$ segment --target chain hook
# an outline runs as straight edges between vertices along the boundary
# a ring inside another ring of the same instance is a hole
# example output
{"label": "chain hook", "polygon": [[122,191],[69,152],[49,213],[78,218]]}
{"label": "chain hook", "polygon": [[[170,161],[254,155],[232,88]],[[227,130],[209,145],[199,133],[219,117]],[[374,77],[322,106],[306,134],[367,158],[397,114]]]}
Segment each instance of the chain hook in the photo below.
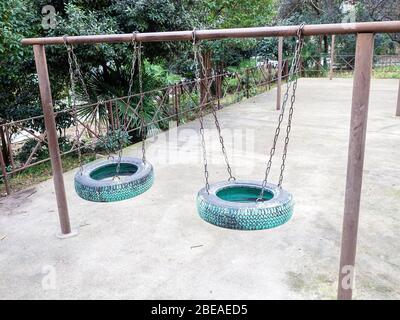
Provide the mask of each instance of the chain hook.
{"label": "chain hook", "polygon": [[194,27],[192,33],[192,44],[195,45],[197,44],[196,31],[196,27]]}
{"label": "chain hook", "polygon": [[305,25],[305,24],[306,23],[302,22],[299,27],[297,31],[297,36],[299,39],[303,37],[303,33]]}

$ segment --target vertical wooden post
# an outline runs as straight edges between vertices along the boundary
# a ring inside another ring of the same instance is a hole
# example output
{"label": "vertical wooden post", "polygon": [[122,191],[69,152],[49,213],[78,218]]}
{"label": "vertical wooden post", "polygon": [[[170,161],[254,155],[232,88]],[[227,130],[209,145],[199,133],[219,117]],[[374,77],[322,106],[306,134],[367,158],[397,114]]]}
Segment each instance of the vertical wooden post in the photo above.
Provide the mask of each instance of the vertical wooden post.
{"label": "vertical wooden post", "polygon": [[284,65],[284,78],[286,81],[287,82],[289,78],[288,75],[289,77],[289,61],[287,60],[285,60]]}
{"label": "vertical wooden post", "polygon": [[5,129],[5,133],[6,141],[8,148],[8,153],[11,166],[14,171],[15,168],[14,160],[13,156],[13,152],[11,136],[10,130],[8,126],[6,126]]}
{"label": "vertical wooden post", "polygon": [[[113,133],[115,129],[114,117],[113,106],[113,105],[111,101],[107,102],[106,103],[107,113],[108,117],[108,121],[109,123],[108,128],[112,127],[111,128]],[[124,127],[126,126],[126,122],[125,124],[126,119],[124,119]],[[117,110],[117,114],[119,114],[118,106],[116,109]],[[96,115],[95,116],[96,118]]]}
{"label": "vertical wooden post", "polygon": [[4,153],[0,152],[0,165],[3,177],[4,184],[5,186],[6,192],[9,196],[11,193],[11,192],[8,181],[8,177],[6,169],[6,165],[4,159],[3,154]]}
{"label": "vertical wooden post", "polygon": [[322,45],[322,41],[323,39],[322,35],[319,35],[319,42],[318,51],[317,49],[318,55],[316,61],[316,73],[319,77],[320,76],[322,71],[320,70],[322,69],[321,66]]}
{"label": "vertical wooden post", "polygon": [[220,72],[217,76],[216,88],[217,98],[217,104],[218,110],[221,109],[222,87],[222,75]]}
{"label": "vertical wooden post", "polygon": [[203,104],[208,106],[209,102],[213,99],[212,98],[208,89],[209,82],[209,78],[211,74],[211,52],[207,51],[202,53],[203,64],[200,65],[201,71],[200,92],[200,103],[202,102]]}
{"label": "vertical wooden post", "polygon": [[180,91],[179,93],[180,86],[179,84],[175,84],[174,87],[174,105],[176,117],[176,122],[178,127],[179,125],[180,120],[179,118],[180,100]]}
{"label": "vertical wooden post", "polygon": [[399,81],[398,96],[397,102],[396,115],[396,116],[400,116],[400,79]]}
{"label": "vertical wooden post", "polygon": [[299,76],[301,77],[305,75],[304,64],[303,58],[301,57],[300,56],[299,67]]}
{"label": "vertical wooden post", "polygon": [[268,62],[268,86],[267,90],[271,89],[272,77],[272,66],[271,62]]}
{"label": "vertical wooden post", "polygon": [[9,162],[8,150],[9,150],[5,131],[2,124],[0,122],[0,138],[1,146],[0,150],[2,154],[4,163],[6,164],[10,163]]}
{"label": "vertical wooden post", "polygon": [[361,192],[365,145],[367,122],[370,88],[374,42],[374,35],[371,33],[362,33],[357,35],[356,53],[351,115],[346,185],[341,249],[338,292],[338,299],[351,299],[354,273],[359,215]]}
{"label": "vertical wooden post", "polygon": [[282,66],[283,46],[283,37],[279,37],[278,44],[278,71],[277,90],[277,95],[276,106],[276,110],[280,110],[281,100],[281,94],[282,74]]}
{"label": "vertical wooden post", "polygon": [[332,80],[333,76],[334,59],[335,57],[335,35],[332,35],[331,44],[331,51],[330,62],[330,66],[329,79]]}
{"label": "vertical wooden post", "polygon": [[246,77],[246,98],[248,99],[250,95],[249,96],[250,84],[249,82],[250,82],[249,70],[247,67],[245,71]]}
{"label": "vertical wooden post", "polygon": [[34,45],[33,47],[38,78],[41,100],[48,140],[48,143],[52,167],[55,192],[57,203],[62,236],[64,236],[71,234],[71,230],[67,203],[64,183],[62,165],[59,148],[57,134],[52,98],[45,51],[44,45]]}

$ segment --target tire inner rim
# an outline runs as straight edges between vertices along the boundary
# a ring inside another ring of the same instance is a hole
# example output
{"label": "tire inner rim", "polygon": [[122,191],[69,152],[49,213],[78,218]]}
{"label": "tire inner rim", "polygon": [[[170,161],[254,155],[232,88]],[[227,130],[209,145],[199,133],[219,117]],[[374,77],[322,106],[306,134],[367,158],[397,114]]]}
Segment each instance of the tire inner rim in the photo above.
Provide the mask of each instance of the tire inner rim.
{"label": "tire inner rim", "polygon": [[263,186],[262,182],[247,180],[238,181],[222,181],[209,185],[208,191],[205,187],[200,190],[197,197],[197,207],[200,217],[204,220],[216,226],[225,228],[241,230],[260,230],[274,228],[285,223],[292,217],[294,204],[292,195],[283,189],[276,185],[269,183],[264,187],[263,201],[257,201],[260,195]]}
{"label": "tire inner rim", "polygon": [[[90,177],[95,180],[100,181],[107,181],[112,180],[114,179],[116,175],[117,163],[110,163],[95,169],[90,173]],[[138,171],[138,167],[134,164],[121,162],[120,164],[120,168],[118,176],[119,177],[121,178],[130,176],[134,174]]]}
{"label": "tire inner rim", "polygon": [[[261,192],[261,188],[259,188],[252,186],[228,186],[223,188],[222,188],[216,192],[217,197],[223,200],[233,202],[248,203],[255,202],[259,197]],[[263,201],[268,201],[275,197],[273,193],[267,189],[265,189],[263,197]]]}

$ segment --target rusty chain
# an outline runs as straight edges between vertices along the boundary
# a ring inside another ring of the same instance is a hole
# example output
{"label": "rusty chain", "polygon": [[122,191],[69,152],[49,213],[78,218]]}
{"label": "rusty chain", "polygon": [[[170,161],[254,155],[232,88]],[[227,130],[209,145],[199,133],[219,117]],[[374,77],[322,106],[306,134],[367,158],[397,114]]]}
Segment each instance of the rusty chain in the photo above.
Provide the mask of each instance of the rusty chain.
{"label": "rusty chain", "polygon": [[[200,126],[201,141],[202,145],[204,166],[204,171],[206,183],[206,189],[208,193],[209,187],[209,183],[208,179],[209,175],[208,168],[206,147],[204,133],[204,107],[208,104],[203,101],[200,101],[199,116]],[[224,140],[222,135],[221,128],[218,118],[216,109],[213,103],[211,103],[211,110],[214,120],[217,131],[218,132],[219,140],[225,163],[226,163],[227,171],[229,176],[228,181],[232,181],[236,180],[232,173],[232,169],[230,165],[229,160],[225,146]],[[195,70],[196,84],[198,88],[198,92],[200,92],[201,80],[200,72],[199,67],[199,61],[202,70],[206,70],[201,52],[201,48],[196,40],[195,33],[195,28],[193,31],[193,47]],[[206,81],[206,95],[210,94],[210,89],[208,85],[208,78],[205,73],[204,78]]]}
{"label": "rusty chain", "polygon": [[[200,103],[199,113],[200,131],[202,151],[204,169],[205,183],[205,187],[208,194],[209,192],[209,175],[207,158],[207,154],[205,141],[204,128],[204,112],[202,103]],[[196,37],[195,33],[197,28],[194,28],[192,35],[193,42],[192,43],[194,58],[195,75],[195,79],[196,85],[198,92],[200,92],[200,75],[198,63],[198,57],[199,53],[198,48],[196,41]]]}
{"label": "rusty chain", "polygon": [[[65,34],[63,37],[65,48],[66,46],[68,58],[69,71],[71,90],[72,107],[73,117],[75,125],[75,135],[77,146],[79,169],[80,174],[84,173],[83,172],[82,156],[80,142],[80,136],[78,120],[77,108],[76,104],[77,100],[76,95],[75,79],[74,64],[75,62],[75,71],[80,66],[77,64],[77,60],[72,45],[67,44],[67,37]],[[87,94],[86,86],[85,86],[83,81],[83,87],[86,94]],[[80,70],[79,72],[75,72],[82,76]]]}
{"label": "rusty chain", "polygon": [[297,38],[295,50],[292,61],[288,79],[280,113],[278,120],[278,124],[276,129],[272,146],[270,150],[269,159],[267,163],[267,166],[260,194],[257,201],[263,201],[264,194],[268,181],[268,177],[271,169],[273,157],[276,150],[276,145],[279,137],[281,124],[284,116],[287,102],[288,101],[290,88],[293,86],[288,117],[288,123],[286,129],[286,134],[283,152],[278,185],[280,187],[282,186],[285,163],[287,155],[289,140],[289,136],[291,129],[296,93],[301,52],[304,42],[302,32],[305,24],[301,24],[297,32]]}

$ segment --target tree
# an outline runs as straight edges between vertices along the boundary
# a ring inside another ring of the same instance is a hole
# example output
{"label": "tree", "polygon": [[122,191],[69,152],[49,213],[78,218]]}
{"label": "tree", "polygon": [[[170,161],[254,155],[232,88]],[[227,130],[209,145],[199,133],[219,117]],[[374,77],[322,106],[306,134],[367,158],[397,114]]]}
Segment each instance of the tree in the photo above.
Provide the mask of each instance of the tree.
{"label": "tree", "polygon": [[[379,21],[389,21],[400,20],[400,0],[365,0],[357,3],[360,15],[366,20]],[[383,42],[385,42],[387,46],[391,46],[390,42],[386,40],[389,39],[400,44],[400,33],[383,35]],[[395,48],[391,47],[392,51]],[[386,49],[381,51],[387,51]]]}

